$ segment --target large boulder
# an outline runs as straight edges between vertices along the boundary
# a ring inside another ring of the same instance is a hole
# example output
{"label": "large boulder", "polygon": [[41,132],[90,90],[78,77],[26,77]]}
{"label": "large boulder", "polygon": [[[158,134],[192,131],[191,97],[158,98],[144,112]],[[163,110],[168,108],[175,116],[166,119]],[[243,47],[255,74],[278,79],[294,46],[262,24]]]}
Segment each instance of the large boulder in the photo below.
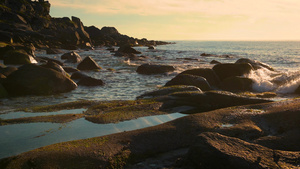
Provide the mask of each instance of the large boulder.
{"label": "large boulder", "polygon": [[253,70],[254,70],[252,66],[248,63],[240,63],[236,64],[230,63],[226,63],[224,64],[218,64],[213,67],[214,72],[215,72],[220,79],[221,81],[229,77],[238,76],[242,76],[250,73],[252,69]]}
{"label": "large boulder", "polygon": [[16,67],[9,66],[7,67],[3,67],[5,68],[0,67],[0,73],[7,77],[8,76],[15,71],[19,69]]}
{"label": "large boulder", "polygon": [[77,67],[77,69],[82,70],[98,70],[103,69],[89,56],[87,57],[81,62],[79,64]]}
{"label": "large boulder", "polygon": [[76,80],[81,80],[81,79],[89,77],[88,75],[81,73],[83,72],[78,71],[76,72],[74,72],[71,77],[71,79]]}
{"label": "large boulder", "polygon": [[90,77],[85,77],[81,79],[77,84],[83,86],[103,86],[104,84],[104,83],[101,79],[97,79]]}
{"label": "large boulder", "polygon": [[37,63],[37,61],[31,56],[24,51],[22,50],[14,50],[12,51],[8,51],[4,56],[3,60],[5,65],[20,65],[33,63]]}
{"label": "large boulder", "polygon": [[64,66],[64,63],[58,60],[46,57],[36,57],[37,60],[41,63],[54,62],[59,65],[62,66]]}
{"label": "large boulder", "polygon": [[247,58],[240,58],[242,59],[238,59],[235,63],[247,63],[251,64],[254,69],[256,70],[261,68],[265,68],[271,71],[274,71],[274,69],[269,65],[265,63],[260,62],[256,60],[252,60]]}
{"label": "large boulder", "polygon": [[253,169],[272,168],[276,169],[283,168],[297,168],[299,157],[299,152],[289,152],[271,149],[260,145],[247,142],[240,139],[223,135],[216,133],[209,132],[200,134],[196,141],[195,145],[190,147],[187,158],[192,164],[196,168],[200,168],[213,169],[217,168],[230,169],[237,169],[241,168],[246,169]]}
{"label": "large boulder", "polygon": [[0,98],[4,98],[8,96],[8,94],[5,88],[3,87],[1,83],[0,84]]}
{"label": "large boulder", "polygon": [[234,76],[236,77],[230,77],[223,80],[220,85],[220,88],[223,90],[234,92],[235,92],[252,91],[253,80],[245,77]]}
{"label": "large boulder", "polygon": [[54,62],[50,61],[48,61],[47,64],[41,65],[43,67],[57,71],[61,73],[66,76],[68,76],[68,75],[64,69],[58,64]]}
{"label": "large boulder", "polygon": [[170,72],[172,72],[176,69],[172,66],[166,65],[156,65],[148,64],[144,64],[140,66],[136,69],[137,73],[141,74],[145,74],[149,75],[154,74],[160,74]]}
{"label": "large boulder", "polygon": [[129,45],[122,45],[124,46],[120,46],[118,50],[118,52],[125,53],[140,54],[142,53],[138,51],[133,48]]}
{"label": "large boulder", "polygon": [[82,60],[81,56],[77,53],[73,51],[72,52],[66,53],[61,56],[62,61],[63,60],[66,60],[66,62],[71,63],[78,63],[82,61]]}
{"label": "large boulder", "polygon": [[195,69],[192,69],[181,72],[180,74],[187,74],[199,76],[204,77],[208,82],[211,86],[218,86],[218,85],[220,82],[220,80],[216,74],[212,69],[206,68],[199,68]]}
{"label": "large boulder", "polygon": [[57,71],[32,64],[27,64],[22,66],[16,71],[9,75],[3,85],[7,90],[10,95],[44,95],[61,93],[66,92],[73,90],[77,87],[76,83],[69,78],[65,76],[61,73]]}
{"label": "large boulder", "polygon": [[180,74],[178,75],[166,83],[165,86],[183,85],[194,86],[198,87],[199,88],[204,91],[212,90],[211,89],[210,85],[204,77],[194,75],[184,74]]}

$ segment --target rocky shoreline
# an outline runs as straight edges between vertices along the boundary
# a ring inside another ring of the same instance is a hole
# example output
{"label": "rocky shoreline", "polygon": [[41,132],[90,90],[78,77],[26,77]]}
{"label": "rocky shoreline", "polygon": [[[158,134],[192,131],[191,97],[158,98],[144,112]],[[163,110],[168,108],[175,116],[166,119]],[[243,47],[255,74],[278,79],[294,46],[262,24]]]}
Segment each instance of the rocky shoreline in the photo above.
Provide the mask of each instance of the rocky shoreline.
{"label": "rocky shoreline", "polygon": [[[43,112],[79,108],[87,108],[85,112],[78,114],[55,115],[12,119],[8,120],[0,119],[1,126],[14,124],[44,122],[59,123],[66,123],[82,118],[95,124],[116,123],[140,117],[158,115],[179,112],[187,114],[185,117],[153,127],[99,137],[54,144],[0,160],[0,168],[180,168],[184,169],[195,168],[300,168],[299,130],[300,118],[299,114],[300,102],[298,98],[280,101],[272,100],[277,94],[272,92],[256,93],[252,90],[254,81],[246,76],[251,73],[262,69],[275,74],[279,73],[267,64],[245,58],[241,58],[234,63],[213,62],[212,68],[201,68],[185,70],[156,90],[144,93],[134,100],[98,101],[82,101],[37,107],[26,107],[23,111],[34,112],[38,111]],[[0,98],[9,98],[18,96],[43,95],[51,95],[73,91],[79,86],[89,87],[106,85],[105,81],[88,76],[85,71],[97,72],[104,69],[90,56],[83,58],[74,50],[79,49],[85,50],[94,50],[94,46],[104,46],[117,57],[121,57],[131,60],[147,60],[147,57],[133,47],[139,45],[149,47],[149,50],[155,50],[155,46],[167,44],[169,42],[153,41],[133,38],[119,33],[116,28],[110,27],[97,28],[93,26],[85,27],[78,17],[66,18],[53,18],[49,15],[50,5],[49,1],[13,0],[2,0],[0,4],[0,59],[3,63],[0,67]],[[144,77],[173,72],[177,69],[171,65],[160,65],[149,63],[137,67],[136,72]],[[48,54],[54,54],[61,55],[59,59],[35,56],[35,50],[43,50]],[[213,56],[204,52],[200,57],[208,57]],[[300,87],[297,87],[293,94],[299,94]],[[217,57],[231,57],[226,55],[213,55]],[[70,64],[74,66],[65,66]]]}

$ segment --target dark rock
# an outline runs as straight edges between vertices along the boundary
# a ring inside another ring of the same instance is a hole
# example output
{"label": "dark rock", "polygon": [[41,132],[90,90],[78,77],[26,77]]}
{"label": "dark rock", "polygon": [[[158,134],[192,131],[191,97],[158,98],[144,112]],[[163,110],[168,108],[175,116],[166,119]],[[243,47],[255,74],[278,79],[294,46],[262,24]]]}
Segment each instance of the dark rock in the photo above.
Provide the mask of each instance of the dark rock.
{"label": "dark rock", "polygon": [[69,67],[66,66],[62,68],[68,73],[72,73],[80,71],[81,70],[75,69],[77,68]]}
{"label": "dark rock", "polygon": [[28,55],[25,51],[19,50],[15,50],[11,51],[8,51],[4,56],[3,60],[5,65],[10,65],[8,64],[15,65],[20,65],[33,63],[37,63],[37,62],[32,56]]}
{"label": "dark rock", "polygon": [[265,103],[271,102],[273,101],[263,99],[255,98],[251,98],[239,95],[234,94],[229,92],[222,91],[208,91],[204,93],[186,92],[180,93],[180,92],[172,94],[169,96],[164,98],[164,104],[162,108],[167,110],[182,106],[190,106],[195,108],[194,110],[189,112],[184,112],[187,113],[196,113],[209,111],[227,107],[252,104]]}
{"label": "dark rock", "polygon": [[0,98],[4,98],[8,96],[8,94],[5,88],[3,87],[1,83],[0,84]]}
{"label": "dark rock", "polygon": [[207,56],[212,56],[212,54],[201,53],[200,56],[209,57]]}
{"label": "dark rock", "polygon": [[212,64],[221,64],[221,62],[214,60],[213,60],[209,63]]}
{"label": "dark rock", "polygon": [[202,168],[213,169],[217,168],[232,169],[232,168],[236,169],[240,168],[247,169],[276,168],[293,168],[297,166],[299,162],[296,160],[300,158],[298,152],[288,152],[277,150],[270,149],[266,147],[260,145],[247,142],[240,139],[226,136],[216,133],[209,132],[200,134],[194,146],[190,147],[188,154],[188,158],[195,168]]}
{"label": "dark rock", "polygon": [[103,86],[104,84],[104,83],[101,79],[97,79],[90,77],[85,77],[81,79],[77,84],[83,86]]}
{"label": "dark rock", "polygon": [[46,50],[46,54],[58,54],[62,53],[62,51],[58,49],[48,48]]}
{"label": "dark rock", "polygon": [[58,60],[46,57],[37,57],[36,59],[40,61],[38,62],[45,62],[45,63],[49,62],[53,62],[61,66],[64,66],[64,63]]}
{"label": "dark rock", "polygon": [[6,53],[6,52],[10,51],[15,50],[15,47],[8,45],[4,46],[6,47],[1,47],[0,50],[0,60],[3,60],[4,56]]}
{"label": "dark rock", "polygon": [[9,32],[5,31],[1,31],[0,29],[0,42],[4,42],[10,44],[14,43],[13,42],[13,34]]}
{"label": "dark rock", "polygon": [[227,63],[225,64],[218,64],[213,67],[214,72],[215,72],[220,79],[221,81],[229,77],[238,76],[242,76],[250,73],[251,70],[254,70],[252,66],[248,63],[243,63],[237,64]]}
{"label": "dark rock", "polygon": [[149,46],[148,49],[152,50],[157,49],[153,46]]}
{"label": "dark rock", "polygon": [[77,67],[77,69],[82,70],[98,70],[103,69],[89,56],[87,57],[81,62],[79,64]]}
{"label": "dark rock", "polygon": [[78,63],[82,61],[81,56],[77,53],[73,51],[72,52],[66,53],[61,56],[61,59],[65,60],[66,58],[66,62],[73,63]]}
{"label": "dark rock", "polygon": [[50,61],[48,61],[47,64],[43,65],[41,65],[42,67],[50,69],[57,71],[61,73],[65,76],[68,76],[64,69],[58,64],[54,62]]}
{"label": "dark rock", "polygon": [[[7,77],[1,73],[0,74],[0,79],[4,79]],[[0,81],[1,84],[1,80]]]}
{"label": "dark rock", "polygon": [[1,68],[0,66],[0,73],[7,77],[8,76],[15,71],[19,69],[15,67],[7,66],[9,67]]}
{"label": "dark rock", "polygon": [[101,29],[101,33],[105,35],[119,35],[120,34],[116,28],[112,27],[104,27]]}
{"label": "dark rock", "polygon": [[198,87],[199,88],[204,91],[212,90],[211,89],[210,85],[204,77],[194,75],[186,74],[180,74],[178,75],[166,83],[165,86],[183,85],[194,86]]}
{"label": "dark rock", "polygon": [[234,92],[250,91],[252,90],[253,80],[245,77],[240,77],[236,76],[234,77],[230,77],[223,80],[220,85],[220,88],[223,90]]}
{"label": "dark rock", "polygon": [[199,68],[197,69],[192,69],[181,72],[180,74],[187,74],[199,76],[203,77],[207,80],[210,85],[216,87],[220,82],[220,80],[216,74],[212,69],[206,68]]}
{"label": "dark rock", "polygon": [[74,72],[71,77],[71,79],[78,80],[89,77],[89,76],[84,74],[81,72]]}
{"label": "dark rock", "polygon": [[140,66],[137,69],[137,73],[141,74],[145,74],[149,75],[154,74],[160,74],[170,72],[172,72],[176,69],[172,66],[166,65],[156,65],[148,64],[144,64]]}
{"label": "dark rock", "polygon": [[6,89],[10,95],[18,96],[21,95],[44,95],[61,93],[66,92],[73,90],[77,87],[76,83],[67,77],[60,73],[54,70],[50,69],[44,68],[40,66],[32,64],[27,64],[22,66],[16,71],[9,75],[3,85]]}
{"label": "dark rock", "polygon": [[242,58],[238,60],[234,63],[247,63],[251,64],[252,67],[256,70],[261,68],[265,68],[271,71],[274,71],[274,69],[270,66],[267,64],[260,62],[256,60],[252,60],[247,58]]}
{"label": "dark rock", "polygon": [[118,52],[125,53],[140,54],[142,53],[138,51],[133,48],[129,45],[124,45],[120,47],[119,46]]}
{"label": "dark rock", "polygon": [[159,88],[159,89],[154,91],[148,92],[145,93],[137,97],[138,99],[145,98],[154,98],[168,95],[173,93],[180,92],[203,92],[198,87],[192,86],[176,85],[178,86],[172,86]]}

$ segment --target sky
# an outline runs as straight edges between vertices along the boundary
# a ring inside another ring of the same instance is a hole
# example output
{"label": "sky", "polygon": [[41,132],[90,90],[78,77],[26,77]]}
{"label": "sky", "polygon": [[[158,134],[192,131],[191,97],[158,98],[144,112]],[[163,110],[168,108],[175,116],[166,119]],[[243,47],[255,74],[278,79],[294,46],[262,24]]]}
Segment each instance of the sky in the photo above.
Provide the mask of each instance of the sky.
{"label": "sky", "polygon": [[50,14],[53,17],[69,17],[74,16],[79,17],[85,26],[89,26],[93,25],[99,28],[106,26],[110,26],[114,27],[122,34],[137,38],[146,38],[149,40],[300,40],[300,0],[113,0],[49,0],[51,5]]}

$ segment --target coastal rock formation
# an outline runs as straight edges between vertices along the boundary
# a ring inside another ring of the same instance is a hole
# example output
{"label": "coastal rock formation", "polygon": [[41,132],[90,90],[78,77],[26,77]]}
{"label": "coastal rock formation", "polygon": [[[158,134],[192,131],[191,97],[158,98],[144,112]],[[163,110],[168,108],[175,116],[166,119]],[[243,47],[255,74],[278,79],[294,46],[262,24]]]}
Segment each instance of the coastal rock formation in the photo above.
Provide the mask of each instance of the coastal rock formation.
{"label": "coastal rock formation", "polygon": [[61,73],[65,76],[69,76],[68,75],[64,69],[58,64],[52,61],[48,61],[46,64],[42,65],[41,66],[46,68],[54,70]]}
{"label": "coastal rock formation", "polygon": [[139,66],[136,71],[138,72],[136,73],[149,75],[154,74],[160,74],[170,72],[172,72],[176,69],[172,66],[166,65],[158,65],[148,64],[144,64],[140,66]]}
{"label": "coastal rock formation", "polygon": [[220,87],[222,90],[234,92],[252,91],[253,80],[245,77],[233,76],[235,77],[230,77],[225,79],[221,82]]}
{"label": "coastal rock formation", "polygon": [[66,60],[66,62],[71,63],[80,63],[82,60],[81,56],[77,53],[73,51],[71,52],[69,52],[62,55],[61,58],[62,60]]}
{"label": "coastal rock formation", "polygon": [[89,76],[79,71],[75,72],[74,72],[71,77],[71,79],[76,80],[78,80],[89,77]]}
{"label": "coastal rock formation", "polygon": [[190,69],[182,72],[179,74],[187,74],[199,76],[204,77],[208,82],[211,86],[217,87],[219,85],[220,81],[219,77],[217,75],[214,71],[214,70],[207,68],[198,68],[196,69]]}
{"label": "coastal rock formation", "polygon": [[9,75],[3,85],[6,89],[10,95],[14,96],[25,95],[42,95],[55,94],[64,92],[68,92],[75,89],[77,87],[76,83],[64,75],[57,71],[32,64],[26,64],[21,67],[16,71]]}
{"label": "coastal rock formation", "polygon": [[130,46],[131,45],[125,44],[127,45],[123,45],[119,47],[118,52],[128,54],[140,54],[142,53],[138,51]]}
{"label": "coastal rock formation", "polygon": [[97,79],[90,77],[83,77],[85,78],[81,78],[77,84],[83,86],[103,86],[104,84],[104,83],[101,79]]}
{"label": "coastal rock formation", "polygon": [[194,75],[186,74],[180,74],[178,75],[166,83],[165,86],[169,86],[180,85],[194,86],[199,88],[203,91],[207,91],[211,90],[211,86],[210,85],[204,77]]}
{"label": "coastal rock formation", "polygon": [[98,70],[103,69],[89,56],[85,58],[84,59],[82,62],[81,61],[77,67],[77,69],[82,70]]}
{"label": "coastal rock formation", "polygon": [[226,63],[222,64],[218,64],[216,65],[212,68],[217,75],[220,79],[221,81],[229,77],[238,76],[242,76],[246,74],[249,74],[252,69],[253,71],[253,67],[248,63],[233,64],[231,63]]}
{"label": "coastal rock formation", "polygon": [[24,51],[22,50],[12,50],[14,51],[10,51],[6,52],[3,58],[3,61],[5,65],[20,65],[33,63],[37,63],[37,61],[31,56]]}
{"label": "coastal rock formation", "polygon": [[274,69],[269,65],[265,63],[260,62],[256,60],[252,60],[247,58],[240,58],[242,59],[238,59],[235,63],[247,63],[251,64],[252,67],[256,70],[261,68],[265,68],[271,71],[274,71]]}

